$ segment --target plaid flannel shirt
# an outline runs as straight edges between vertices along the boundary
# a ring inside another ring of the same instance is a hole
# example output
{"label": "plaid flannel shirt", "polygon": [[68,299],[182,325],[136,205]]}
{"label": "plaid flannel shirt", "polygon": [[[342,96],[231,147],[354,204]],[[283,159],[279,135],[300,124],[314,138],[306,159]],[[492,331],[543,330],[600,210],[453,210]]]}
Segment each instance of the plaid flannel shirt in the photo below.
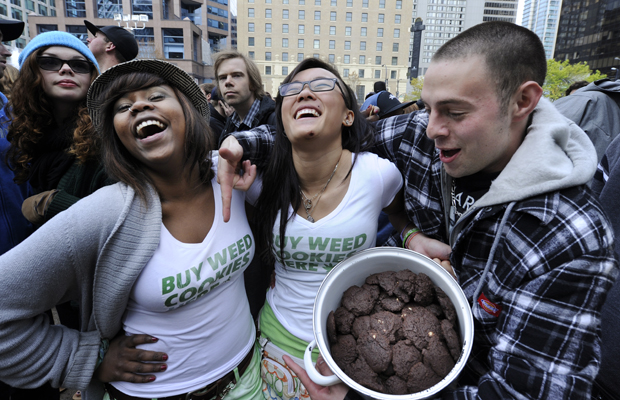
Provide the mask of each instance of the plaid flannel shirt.
{"label": "plaid flannel shirt", "polygon": [[[610,225],[590,191],[582,186],[539,195],[516,203],[501,231],[499,225],[508,204],[482,208],[458,223],[462,228],[451,244],[453,249],[451,261],[463,290],[470,301],[475,322],[474,347],[458,388],[443,394],[443,398],[464,399],[590,399],[592,383],[598,371],[600,360],[600,311],[606,295],[616,277],[618,266],[613,254],[613,235]],[[387,119],[377,123],[377,133],[373,151],[397,164],[406,182],[406,207],[409,218],[426,234],[448,243],[445,214],[450,211],[446,208],[445,176],[433,142],[426,137],[427,113],[421,112]],[[263,127],[236,135],[252,160],[271,151],[271,129]],[[483,282],[481,293],[490,301],[501,307],[499,315],[494,317],[477,304],[477,299],[472,298],[482,278]],[[483,275],[495,235],[502,235],[487,274]]]}

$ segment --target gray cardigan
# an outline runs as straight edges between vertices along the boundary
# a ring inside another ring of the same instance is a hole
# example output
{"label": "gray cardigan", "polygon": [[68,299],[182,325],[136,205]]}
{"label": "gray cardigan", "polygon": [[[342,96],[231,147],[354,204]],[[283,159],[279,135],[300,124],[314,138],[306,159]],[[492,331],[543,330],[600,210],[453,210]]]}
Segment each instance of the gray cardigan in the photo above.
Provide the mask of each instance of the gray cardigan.
{"label": "gray cardigan", "polygon": [[[129,186],[119,183],[102,189],[80,201],[48,222],[22,243],[0,257],[0,380],[14,387],[37,387],[48,381],[55,387],[69,387],[85,390],[85,400],[103,398],[103,385],[92,378],[97,358],[101,338],[113,338],[122,328],[122,317],[134,282],[158,246],[162,219],[160,201],[154,190],[149,190],[148,209]],[[74,299],[80,304],[82,326],[80,332],[61,326],[52,326],[43,313],[54,305]]]}

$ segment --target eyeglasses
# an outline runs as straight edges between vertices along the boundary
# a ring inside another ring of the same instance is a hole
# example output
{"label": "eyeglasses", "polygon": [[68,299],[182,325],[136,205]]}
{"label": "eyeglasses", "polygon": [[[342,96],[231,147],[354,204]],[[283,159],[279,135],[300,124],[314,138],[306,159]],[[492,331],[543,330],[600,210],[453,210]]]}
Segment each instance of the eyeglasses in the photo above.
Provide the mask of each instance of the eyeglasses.
{"label": "eyeglasses", "polygon": [[303,89],[306,84],[312,92],[322,92],[329,91],[333,90],[336,85],[340,88],[341,94],[344,93],[341,86],[336,78],[318,78],[311,81],[299,82],[293,82],[282,84],[279,88],[279,94],[283,97],[291,96],[299,94]]}
{"label": "eyeglasses", "polygon": [[94,66],[90,62],[83,60],[64,60],[56,57],[42,56],[37,57],[37,62],[40,68],[44,70],[51,71],[59,71],[65,63],[68,65],[74,73],[83,74],[87,74],[91,73]]}

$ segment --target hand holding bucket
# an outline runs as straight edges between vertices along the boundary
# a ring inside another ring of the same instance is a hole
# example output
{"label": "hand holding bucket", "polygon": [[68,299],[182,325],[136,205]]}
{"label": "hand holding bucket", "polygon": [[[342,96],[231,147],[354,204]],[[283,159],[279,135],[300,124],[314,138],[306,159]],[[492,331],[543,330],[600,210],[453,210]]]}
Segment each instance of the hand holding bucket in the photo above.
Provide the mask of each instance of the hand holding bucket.
{"label": "hand holding bucket", "polygon": [[314,364],[312,360],[312,352],[316,345],[316,339],[310,342],[305,351],[304,358],[304,363],[305,369],[312,381],[320,385],[325,386],[331,386],[341,382],[340,378],[336,375],[325,376],[319,373],[316,369]]}

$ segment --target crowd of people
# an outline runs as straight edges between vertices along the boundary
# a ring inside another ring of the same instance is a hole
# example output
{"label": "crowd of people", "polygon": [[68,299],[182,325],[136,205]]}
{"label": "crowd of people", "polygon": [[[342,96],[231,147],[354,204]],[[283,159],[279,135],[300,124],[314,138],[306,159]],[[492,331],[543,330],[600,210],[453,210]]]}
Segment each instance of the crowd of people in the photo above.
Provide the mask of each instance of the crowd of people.
{"label": "crowd of people", "polygon": [[[620,350],[615,336],[620,323],[616,232],[620,232],[620,221],[614,212],[620,141],[600,139],[541,96],[546,72],[545,50],[535,33],[511,23],[485,22],[463,32],[439,48],[427,70],[421,101],[403,103],[379,85],[361,106],[335,67],[314,57],[301,61],[281,83],[275,100],[264,90],[256,63],[236,51],[219,52],[214,63],[215,83],[198,85],[190,75],[167,61],[138,59],[138,46],[132,34],[119,27],[99,27],[84,21],[92,35],[87,46],[67,32],[47,32],[34,37],[19,55],[19,72],[11,84],[3,85],[0,145],[0,399],[57,399],[60,388],[79,389],[86,400],[158,400],[359,399],[361,394],[341,383],[326,387],[313,383],[303,368],[302,355],[314,337],[312,323],[314,299],[327,273],[345,258],[379,243],[421,252],[453,275],[469,300],[475,323],[473,351],[457,381],[437,396],[446,399],[617,399]],[[0,19],[0,40],[15,40],[24,24]],[[332,374],[316,349],[312,357],[321,374]],[[567,97],[577,102],[581,93],[603,93],[586,86]],[[0,58],[11,55],[0,42]]]}

